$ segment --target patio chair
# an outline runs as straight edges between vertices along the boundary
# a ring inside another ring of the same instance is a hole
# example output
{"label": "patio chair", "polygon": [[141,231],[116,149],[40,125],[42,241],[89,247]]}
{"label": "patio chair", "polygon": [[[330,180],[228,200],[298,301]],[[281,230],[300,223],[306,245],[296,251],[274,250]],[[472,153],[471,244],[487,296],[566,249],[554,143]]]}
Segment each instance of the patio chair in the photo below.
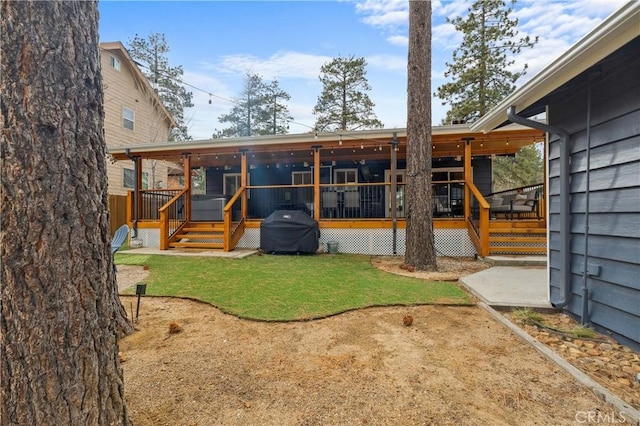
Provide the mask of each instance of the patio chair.
{"label": "patio chair", "polygon": [[360,207],[360,193],[356,191],[344,192],[344,217],[356,217],[359,215]]}
{"label": "patio chair", "polygon": [[[127,238],[129,231],[129,227],[125,224],[116,230],[111,242],[111,247],[112,255],[116,253],[120,248],[124,242]],[[113,266],[115,272],[117,272],[117,268],[114,261]]]}
{"label": "patio chair", "polygon": [[335,217],[337,212],[338,202],[337,192],[333,191],[322,192],[322,208],[324,217],[331,217],[331,218]]}
{"label": "patio chair", "polygon": [[129,227],[125,224],[118,228],[115,233],[112,239],[111,248],[112,254],[115,254],[120,248],[127,238],[129,231]]}

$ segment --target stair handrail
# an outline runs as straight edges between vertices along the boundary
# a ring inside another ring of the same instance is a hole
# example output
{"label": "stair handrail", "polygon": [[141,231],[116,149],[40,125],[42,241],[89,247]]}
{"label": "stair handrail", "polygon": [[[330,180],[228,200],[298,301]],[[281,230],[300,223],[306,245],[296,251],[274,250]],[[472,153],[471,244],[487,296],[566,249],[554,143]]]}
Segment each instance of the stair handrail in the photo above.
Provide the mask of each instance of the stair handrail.
{"label": "stair handrail", "polygon": [[[471,195],[469,214],[465,219],[469,233],[478,253],[484,257],[489,255],[489,219],[490,205],[472,181],[465,181],[465,184],[468,185]],[[477,205],[473,203],[473,199],[477,200]],[[477,214],[477,218],[473,216]]]}
{"label": "stair handrail", "polygon": [[[190,192],[189,188],[185,188],[173,197],[159,209],[160,221],[160,250],[167,250],[169,247],[169,242],[172,236],[176,234],[187,222],[186,201],[182,207],[182,211],[176,209],[178,200],[188,197]],[[172,219],[169,214],[172,210],[174,212],[174,216]],[[173,223],[173,227],[169,226]],[[175,217],[181,215],[181,217]]]}
{"label": "stair handrail", "polygon": [[223,243],[223,250],[226,252],[233,250],[243,233],[245,220],[244,213],[244,209],[240,209],[243,211],[243,215],[238,222],[235,227],[232,228],[233,220],[233,205],[245,194],[246,186],[241,186],[226,204],[223,210],[224,220]]}

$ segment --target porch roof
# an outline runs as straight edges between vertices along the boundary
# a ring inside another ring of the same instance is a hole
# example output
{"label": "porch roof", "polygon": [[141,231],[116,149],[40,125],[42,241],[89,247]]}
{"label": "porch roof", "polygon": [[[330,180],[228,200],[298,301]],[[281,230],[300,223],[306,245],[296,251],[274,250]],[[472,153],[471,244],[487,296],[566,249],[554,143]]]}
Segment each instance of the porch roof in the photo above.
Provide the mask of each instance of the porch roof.
{"label": "porch roof", "polygon": [[[109,154],[117,161],[128,160],[133,156],[138,156],[143,159],[155,159],[176,162],[184,155],[190,154],[192,167],[224,165],[245,150],[252,163],[269,163],[291,161],[312,161],[314,147],[319,147],[322,156],[337,160],[367,160],[388,158],[391,143],[395,133],[398,143],[398,157],[403,159],[406,154],[406,128],[344,132],[312,133],[259,136],[179,142],[132,145],[109,148]],[[464,156],[464,139],[471,138],[471,155],[513,154],[521,147],[545,140],[541,131],[513,124],[488,133],[472,132],[468,124],[446,126],[436,126],[432,127],[433,158]]]}

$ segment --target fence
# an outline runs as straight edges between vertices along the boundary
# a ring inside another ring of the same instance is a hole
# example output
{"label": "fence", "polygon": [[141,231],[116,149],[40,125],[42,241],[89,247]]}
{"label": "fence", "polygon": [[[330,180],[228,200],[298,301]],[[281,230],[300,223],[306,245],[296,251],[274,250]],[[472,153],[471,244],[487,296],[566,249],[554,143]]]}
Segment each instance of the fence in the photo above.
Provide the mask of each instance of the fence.
{"label": "fence", "polygon": [[109,218],[110,234],[113,235],[118,228],[122,225],[127,223],[126,213],[127,197],[126,195],[109,195]]}

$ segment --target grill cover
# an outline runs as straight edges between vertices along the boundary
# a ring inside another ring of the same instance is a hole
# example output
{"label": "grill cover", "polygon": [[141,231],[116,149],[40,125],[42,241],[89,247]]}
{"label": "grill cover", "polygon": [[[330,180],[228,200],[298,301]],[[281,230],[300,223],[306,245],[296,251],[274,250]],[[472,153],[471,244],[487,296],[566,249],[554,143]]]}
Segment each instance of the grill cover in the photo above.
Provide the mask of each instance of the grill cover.
{"label": "grill cover", "polygon": [[277,210],[263,220],[260,229],[260,238],[261,250],[272,253],[314,253],[318,250],[319,244],[319,230],[318,223],[306,213],[300,210]]}

